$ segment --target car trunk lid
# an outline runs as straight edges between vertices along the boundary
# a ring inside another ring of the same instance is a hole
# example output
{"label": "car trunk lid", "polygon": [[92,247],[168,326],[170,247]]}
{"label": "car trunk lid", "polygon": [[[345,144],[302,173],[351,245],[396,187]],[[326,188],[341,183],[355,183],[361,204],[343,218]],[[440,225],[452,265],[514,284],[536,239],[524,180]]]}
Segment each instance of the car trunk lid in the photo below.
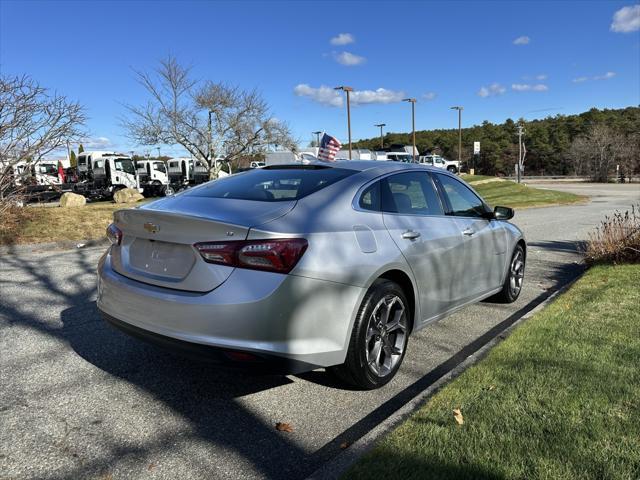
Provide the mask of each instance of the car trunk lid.
{"label": "car trunk lid", "polygon": [[114,223],[123,233],[121,245],[112,249],[112,262],[114,270],[127,277],[146,283],[163,287],[198,292],[206,292],[214,289],[226,280],[234,268],[228,266],[206,263],[193,245],[200,242],[245,240],[251,227],[265,223],[283,215],[293,208],[295,201],[285,202],[267,202],[214,198],[179,196],[167,198],[139,208],[117,211],[114,216]]}

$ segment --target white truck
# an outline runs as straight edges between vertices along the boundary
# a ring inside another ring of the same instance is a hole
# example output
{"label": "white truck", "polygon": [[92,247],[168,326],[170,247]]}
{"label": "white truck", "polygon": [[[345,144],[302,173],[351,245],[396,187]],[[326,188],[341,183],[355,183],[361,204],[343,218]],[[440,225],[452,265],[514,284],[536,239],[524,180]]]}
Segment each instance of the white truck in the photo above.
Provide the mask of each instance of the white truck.
{"label": "white truck", "polygon": [[[30,162],[21,161],[8,166],[11,185],[9,189],[20,189],[26,196],[27,200],[49,200],[60,195],[63,187],[64,175],[61,176],[57,161],[45,160],[40,160],[32,163]],[[6,168],[5,164],[0,164],[0,169],[4,170]]]}
{"label": "white truck", "polygon": [[101,151],[81,152],[77,157],[77,166],[67,170],[67,181],[71,186],[71,190],[89,197],[97,198],[102,197],[112,197],[117,190],[124,188],[132,188],[142,192],[134,162],[129,156],[115,152]]}
{"label": "white truck", "polygon": [[452,173],[459,173],[460,169],[460,161],[452,161],[444,158],[439,155],[429,155],[419,156],[419,163],[421,164],[430,165],[435,167],[444,169]]}
{"label": "white truck", "polygon": [[163,161],[157,160],[136,160],[135,163],[139,180],[145,196],[163,196],[172,195],[174,191],[170,183],[167,167]]}
{"label": "white truck", "polygon": [[209,181],[209,172],[207,167],[202,161],[184,157],[180,158],[172,158],[167,162],[169,183],[175,191],[181,190],[189,187]]}

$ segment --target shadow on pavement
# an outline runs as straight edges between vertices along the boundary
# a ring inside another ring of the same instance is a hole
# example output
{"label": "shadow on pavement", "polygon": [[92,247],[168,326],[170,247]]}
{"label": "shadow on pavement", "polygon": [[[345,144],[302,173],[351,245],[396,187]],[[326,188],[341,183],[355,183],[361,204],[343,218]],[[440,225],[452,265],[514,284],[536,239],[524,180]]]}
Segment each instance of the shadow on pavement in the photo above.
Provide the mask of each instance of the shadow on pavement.
{"label": "shadow on pavement", "polygon": [[[50,294],[51,299],[68,305],[60,315],[61,324],[53,323],[33,313],[25,313],[18,303],[0,302],[0,312],[9,322],[56,338],[69,344],[78,355],[94,366],[143,390],[189,421],[192,429],[185,435],[221,446],[221,451],[234,451],[248,461],[260,476],[268,478],[304,478],[341,452],[340,443],[353,443],[457,366],[469,356],[477,351],[549,296],[550,291],[543,291],[531,301],[374,410],[315,452],[306,451],[244,406],[240,400],[243,396],[279,387],[291,382],[286,376],[256,376],[220,369],[209,364],[171,355],[116,331],[103,322],[93,300],[96,283],[87,281],[88,276],[95,275],[95,260],[84,251],[66,254],[76,273],[66,280],[64,285],[54,282],[53,265],[48,263],[52,257],[35,257],[7,256],[0,259],[0,266],[26,271],[34,284]],[[108,468],[126,456],[145,458],[150,453],[158,453],[174,448],[175,440],[171,432],[135,447],[121,441],[116,432],[105,432],[110,454],[87,459],[84,463],[45,478],[84,478],[105,473]],[[554,290],[579,275],[583,268],[576,264],[554,264],[551,280]],[[202,477],[213,477],[219,472],[208,458],[192,468]],[[312,372],[299,377],[325,386],[331,381],[325,373]],[[563,242],[549,242],[530,245],[544,249],[570,250]],[[427,468],[437,473],[448,466],[418,462],[414,468]],[[488,472],[474,472],[477,478],[497,478]],[[448,473],[454,479],[455,470]]]}

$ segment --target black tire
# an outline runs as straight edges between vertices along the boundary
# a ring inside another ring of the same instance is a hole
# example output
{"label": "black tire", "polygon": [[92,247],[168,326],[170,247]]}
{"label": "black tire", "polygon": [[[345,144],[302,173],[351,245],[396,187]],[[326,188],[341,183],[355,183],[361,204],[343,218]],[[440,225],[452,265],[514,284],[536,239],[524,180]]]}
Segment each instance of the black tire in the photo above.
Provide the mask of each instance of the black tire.
{"label": "black tire", "polygon": [[450,173],[456,174],[458,171],[458,169],[454,166],[451,166],[447,167],[447,169]]}
{"label": "black tire", "polygon": [[174,190],[173,189],[170,185],[166,185],[162,190],[162,195],[165,196],[170,196],[175,194]]}
{"label": "black tire", "polygon": [[508,269],[502,289],[499,293],[489,298],[489,301],[497,303],[511,303],[515,302],[521,293],[524,279],[524,275],[526,263],[526,258],[524,249],[521,244],[518,244],[515,249],[510,260]]}
{"label": "black tire", "polygon": [[[328,370],[345,383],[357,388],[369,390],[381,387],[387,383],[394,377],[402,363],[406,351],[412,316],[406,296],[401,287],[390,280],[378,279],[365,295],[359,310],[353,328],[345,362]],[[386,324],[382,325],[386,310]]]}

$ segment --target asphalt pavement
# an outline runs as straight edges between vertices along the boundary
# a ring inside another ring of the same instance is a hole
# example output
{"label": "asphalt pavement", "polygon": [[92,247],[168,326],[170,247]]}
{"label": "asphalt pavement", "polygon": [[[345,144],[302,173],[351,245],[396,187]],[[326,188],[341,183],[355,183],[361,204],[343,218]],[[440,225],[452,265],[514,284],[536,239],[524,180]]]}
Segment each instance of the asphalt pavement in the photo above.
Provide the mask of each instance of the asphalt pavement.
{"label": "asphalt pavement", "polygon": [[[69,251],[25,250],[0,254],[0,478],[26,479],[107,478],[226,478],[304,478],[341,452],[341,447],[354,442],[544,299],[555,290],[578,276],[583,268],[577,246],[605,215],[640,202],[640,185],[547,184],[543,186],[591,195],[589,204],[519,210],[513,221],[525,231],[529,245],[526,279],[521,298],[512,305],[477,304],[424,329],[410,339],[407,357],[397,377],[387,387],[371,392],[351,391],[336,383],[322,370],[296,376],[259,376],[223,370],[208,364],[171,355],[120,333],[102,322],[95,306],[95,268],[104,248],[88,248]],[[289,423],[294,432],[277,432],[275,422]]]}

